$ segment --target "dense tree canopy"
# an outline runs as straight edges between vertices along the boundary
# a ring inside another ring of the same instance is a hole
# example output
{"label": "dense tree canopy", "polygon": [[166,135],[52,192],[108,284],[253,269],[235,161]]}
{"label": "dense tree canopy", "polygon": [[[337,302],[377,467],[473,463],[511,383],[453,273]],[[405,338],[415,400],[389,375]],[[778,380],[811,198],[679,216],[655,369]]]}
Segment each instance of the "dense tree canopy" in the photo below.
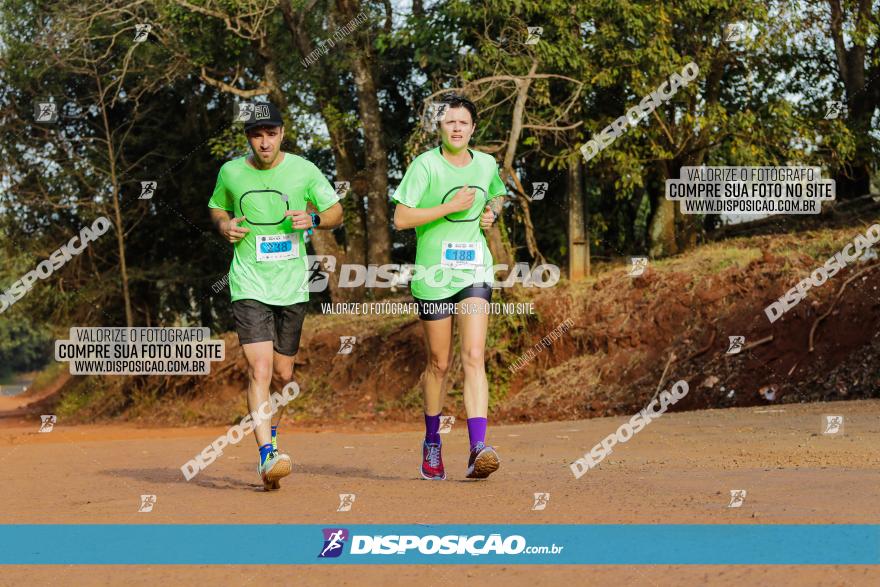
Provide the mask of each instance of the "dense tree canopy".
{"label": "dense tree canopy", "polygon": [[[475,146],[496,156],[510,194],[503,219],[489,239],[502,260],[569,264],[572,234],[585,232],[593,255],[604,257],[641,253],[670,256],[700,242],[719,218],[683,218],[663,196],[663,185],[685,165],[818,165],[838,182],[839,199],[867,194],[877,168],[877,120],[880,101],[880,0],[618,2],[614,1],[444,0],[406,4],[365,0],[153,0],[142,2],[8,0],[0,17],[0,134],[3,153],[0,189],[0,289],[4,289],[100,215],[109,218],[115,227],[31,294],[2,314],[18,332],[90,322],[112,324],[203,323],[219,329],[228,326],[228,297],[217,283],[227,271],[230,248],[211,230],[205,208],[221,162],[245,152],[246,144],[232,116],[237,101],[269,99],[281,106],[287,118],[286,148],[315,162],[331,181],[348,182],[344,228],[314,238],[315,251],[357,264],[412,261],[414,235],[393,230],[390,196],[410,159],[437,140],[424,124],[431,99],[452,88],[474,99],[481,113]],[[587,162],[579,147],[690,62],[700,69],[696,79]],[[59,120],[50,124],[35,121],[34,104],[49,100],[59,106]],[[158,181],[153,199],[139,199],[141,181]],[[547,182],[547,195],[540,200],[530,198],[533,182]],[[336,292],[333,296],[381,296],[382,292]],[[828,116],[830,101],[844,105],[842,116]],[[141,25],[150,25],[142,41],[135,38]],[[23,316],[42,316],[35,325]]]}

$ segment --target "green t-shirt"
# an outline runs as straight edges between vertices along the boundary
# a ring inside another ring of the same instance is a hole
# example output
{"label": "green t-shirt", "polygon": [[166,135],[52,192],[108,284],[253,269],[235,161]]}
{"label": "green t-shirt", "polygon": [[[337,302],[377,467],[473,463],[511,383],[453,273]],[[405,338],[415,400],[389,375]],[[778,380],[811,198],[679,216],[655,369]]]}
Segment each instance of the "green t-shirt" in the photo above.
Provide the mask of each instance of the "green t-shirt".
{"label": "green t-shirt", "polygon": [[416,271],[411,282],[411,292],[414,297],[425,300],[437,300],[449,297],[475,282],[475,276],[481,281],[492,284],[492,257],[479,224],[483,212],[488,201],[507,192],[499,174],[495,159],[491,155],[471,150],[472,161],[464,167],[456,167],[443,156],[439,147],[421,154],[411,163],[393,196],[394,201],[412,208],[432,208],[450,200],[463,185],[476,189],[474,204],[470,210],[458,212],[415,228],[417,237],[416,265],[425,269],[421,277]]}
{"label": "green t-shirt", "polygon": [[244,238],[235,244],[229,279],[232,300],[252,299],[271,305],[287,305],[308,301],[307,264],[304,231],[293,229],[291,218],[283,215],[286,210],[306,210],[306,204],[310,201],[321,213],[339,200],[332,186],[315,165],[301,157],[285,152],[282,162],[272,169],[258,170],[247,163],[245,157],[228,161],[221,167],[213,194],[208,205],[231,212],[234,217],[247,217],[238,225],[251,230]]}

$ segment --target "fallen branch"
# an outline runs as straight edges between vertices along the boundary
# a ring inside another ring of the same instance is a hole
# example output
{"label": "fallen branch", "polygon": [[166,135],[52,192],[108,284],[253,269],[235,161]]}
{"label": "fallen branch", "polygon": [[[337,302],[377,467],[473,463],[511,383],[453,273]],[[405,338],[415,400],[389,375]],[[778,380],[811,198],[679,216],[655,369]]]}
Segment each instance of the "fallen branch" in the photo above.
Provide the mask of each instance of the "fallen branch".
{"label": "fallen branch", "polygon": [[717,329],[713,320],[712,324],[713,328],[711,336],[709,342],[705,346],[689,356],[684,360],[685,363],[707,352],[711,348],[714,343],[715,339],[717,335]]}
{"label": "fallen branch", "polygon": [[663,371],[655,393],[651,399],[652,402],[657,396],[659,394],[662,387],[668,370],[671,363],[675,361],[677,355],[673,352],[671,352]]}
{"label": "fallen branch", "polygon": [[814,334],[819,325],[826,317],[830,315],[836,306],[846,288],[850,283],[863,274],[880,266],[880,264],[874,264],[859,271],[846,280],[842,285],[827,311],[815,320],[811,328],[809,338],[809,352],[814,352]]}
{"label": "fallen branch", "polygon": [[775,335],[771,335],[753,342],[747,344],[743,346],[740,352],[743,352],[750,349],[769,342],[773,341]]}

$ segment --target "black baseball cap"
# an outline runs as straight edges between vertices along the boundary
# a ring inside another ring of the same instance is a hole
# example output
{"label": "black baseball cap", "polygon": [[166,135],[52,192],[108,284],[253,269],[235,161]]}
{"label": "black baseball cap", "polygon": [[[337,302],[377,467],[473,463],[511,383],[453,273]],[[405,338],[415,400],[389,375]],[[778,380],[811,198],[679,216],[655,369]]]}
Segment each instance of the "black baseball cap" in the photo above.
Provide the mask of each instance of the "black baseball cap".
{"label": "black baseball cap", "polygon": [[277,126],[283,126],[283,120],[280,112],[276,106],[269,102],[252,102],[253,110],[249,112],[248,118],[244,124],[244,131],[247,132],[252,129],[264,126],[276,127]]}

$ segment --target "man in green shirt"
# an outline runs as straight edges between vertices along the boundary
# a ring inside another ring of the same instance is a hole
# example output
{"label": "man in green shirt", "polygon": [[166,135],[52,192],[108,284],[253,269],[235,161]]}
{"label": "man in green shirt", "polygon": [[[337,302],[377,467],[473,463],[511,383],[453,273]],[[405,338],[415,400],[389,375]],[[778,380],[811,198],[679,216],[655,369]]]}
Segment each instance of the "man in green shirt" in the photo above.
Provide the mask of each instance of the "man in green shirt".
{"label": "man in green shirt", "polygon": [[493,262],[483,231],[491,227],[500,212],[506,188],[499,176],[497,163],[491,155],[469,149],[469,141],[476,127],[477,112],[473,103],[465,97],[452,94],[442,97],[440,104],[445,110],[438,131],[440,146],[421,154],[410,164],[393,197],[397,204],[394,219],[397,229],[415,228],[417,237],[416,272],[411,282],[411,292],[418,304],[429,358],[422,379],[426,430],[420,474],[425,479],[442,480],[446,478],[441,452],[439,429],[440,414],[448,383],[448,372],[453,350],[453,313],[460,333],[464,382],[463,391],[471,449],[465,477],[476,479],[486,478],[499,468],[500,460],[494,448],[485,444],[488,406],[488,383],[485,370],[485,349],[489,307],[494,279],[492,272]]}
{"label": "man in green shirt", "polygon": [[[269,103],[256,103],[244,127],[252,154],[226,162],[221,168],[209,205],[212,222],[221,235],[234,246],[229,279],[236,330],[249,367],[248,408],[252,412],[269,399],[270,385],[282,387],[293,379],[294,357],[298,350],[308,293],[308,278],[305,233],[314,229],[332,229],[342,223],[342,208],[332,186],[314,164],[298,156],[280,151],[284,135],[283,120],[277,108]],[[254,430],[260,453],[259,472],[266,490],[280,488],[279,480],[292,472],[290,456],[277,451],[277,428],[264,420]],[[318,213],[307,213],[307,204],[314,206]]]}

